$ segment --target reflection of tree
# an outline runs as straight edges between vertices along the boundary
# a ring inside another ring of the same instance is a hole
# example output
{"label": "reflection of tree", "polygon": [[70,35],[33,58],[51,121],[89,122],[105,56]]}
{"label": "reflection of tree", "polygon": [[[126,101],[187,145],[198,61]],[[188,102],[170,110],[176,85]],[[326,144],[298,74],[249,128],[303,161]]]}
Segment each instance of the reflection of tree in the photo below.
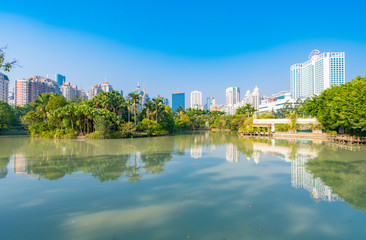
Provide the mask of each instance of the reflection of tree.
{"label": "reflection of tree", "polygon": [[358,209],[366,210],[366,166],[365,151],[353,152],[341,149],[334,149],[330,150],[328,149],[319,153],[318,157],[307,162],[306,167],[315,177],[319,177],[325,184],[332,188],[333,192]]}

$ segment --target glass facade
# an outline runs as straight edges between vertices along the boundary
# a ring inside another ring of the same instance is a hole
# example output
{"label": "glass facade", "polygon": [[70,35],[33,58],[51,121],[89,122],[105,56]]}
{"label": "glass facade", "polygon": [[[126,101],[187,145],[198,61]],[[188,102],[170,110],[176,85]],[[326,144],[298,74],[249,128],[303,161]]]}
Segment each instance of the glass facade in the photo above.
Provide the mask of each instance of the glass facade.
{"label": "glass facade", "polygon": [[333,52],[321,53],[315,49],[309,57],[310,59],[304,63],[300,64],[295,64],[291,66],[290,76],[291,80],[291,91],[292,95],[295,99],[300,98],[304,98],[312,96],[314,94],[318,95],[325,89],[333,85],[339,85],[345,83],[345,54],[342,52]]}
{"label": "glass facade", "polygon": [[175,111],[176,111],[178,107],[183,107],[181,108],[185,109],[185,93],[181,92],[179,93],[175,93],[175,91],[172,95],[172,110]]}

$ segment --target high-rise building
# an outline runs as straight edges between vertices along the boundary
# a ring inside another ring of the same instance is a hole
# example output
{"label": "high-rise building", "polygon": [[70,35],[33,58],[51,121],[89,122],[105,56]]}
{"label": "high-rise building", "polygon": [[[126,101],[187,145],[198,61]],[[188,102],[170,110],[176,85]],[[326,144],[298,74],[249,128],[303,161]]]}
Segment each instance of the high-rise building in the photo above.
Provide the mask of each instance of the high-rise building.
{"label": "high-rise building", "polygon": [[8,76],[2,73],[0,73],[0,101],[7,102],[8,102],[8,98],[9,84],[9,80]]}
{"label": "high-rise building", "polygon": [[169,102],[168,98],[165,98],[164,100],[164,104],[167,106],[169,106]]}
{"label": "high-rise building", "polygon": [[66,99],[67,101],[74,97],[79,98],[85,99],[85,92],[82,90],[78,90],[77,85],[71,85],[70,82],[64,82],[62,86],[60,87],[62,94]]}
{"label": "high-rise building", "polygon": [[309,56],[309,60],[303,63],[299,64],[295,64],[291,66],[290,74],[291,82],[291,91],[292,95],[295,99],[300,98],[306,98],[311,96],[314,94],[318,95],[324,90],[328,88],[333,85],[339,85],[345,83],[345,52],[328,52],[322,53],[318,50],[313,50]]}
{"label": "high-rise building", "polygon": [[191,92],[190,107],[192,109],[196,109],[203,110],[202,101],[202,93],[203,92],[199,91],[196,90]]}
{"label": "high-rise building", "polygon": [[240,101],[240,88],[238,87],[230,87],[226,89],[226,99],[225,112],[230,115],[234,114],[235,112],[235,106],[237,106]]}
{"label": "high-rise building", "polygon": [[100,92],[104,91],[105,92],[111,92],[113,89],[112,85],[108,84],[109,83],[105,81],[101,84],[97,84],[91,87],[88,92],[88,99],[90,100],[95,96],[97,96]]}
{"label": "high-rise building", "polygon": [[211,111],[212,109],[211,110],[212,106],[213,106],[217,103],[215,103],[215,98],[213,97],[207,97],[205,106],[205,110],[207,110]]}
{"label": "high-rise building", "polygon": [[61,86],[65,83],[63,82],[66,82],[66,77],[60,74],[55,74],[55,79],[59,85],[60,86]]}
{"label": "high-rise building", "polygon": [[55,93],[58,86],[57,82],[47,78],[40,76],[32,76],[27,79],[17,79],[15,83],[15,104],[19,106],[22,106],[31,102],[35,99],[40,95],[44,93]]}
{"label": "high-rise building", "polygon": [[226,89],[226,104],[228,105],[232,104],[230,105],[238,104],[236,103],[240,102],[240,88],[238,87],[230,87]]}
{"label": "high-rise building", "polygon": [[172,110],[175,111],[178,109],[176,108],[183,107],[181,108],[185,109],[185,93],[183,92],[173,92],[172,95]]}

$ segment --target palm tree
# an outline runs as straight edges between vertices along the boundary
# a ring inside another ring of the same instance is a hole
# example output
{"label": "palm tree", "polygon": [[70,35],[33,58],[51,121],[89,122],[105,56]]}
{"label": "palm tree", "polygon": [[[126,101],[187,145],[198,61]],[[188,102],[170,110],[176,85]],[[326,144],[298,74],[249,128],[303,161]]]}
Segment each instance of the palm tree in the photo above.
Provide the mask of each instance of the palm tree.
{"label": "palm tree", "polygon": [[36,108],[36,109],[41,111],[43,115],[43,119],[45,122],[46,118],[46,113],[47,115],[46,107],[48,103],[50,97],[54,95],[51,93],[44,93],[40,95],[33,101],[35,102],[32,102],[32,106]]}
{"label": "palm tree", "polygon": [[138,94],[132,92],[132,93],[129,94],[129,98],[131,99],[132,106],[134,110],[134,121],[136,127],[137,121],[136,114],[137,108],[137,104],[140,104],[141,97],[139,93],[136,93]]}
{"label": "palm tree", "polygon": [[146,117],[151,120],[151,114],[153,111],[153,102],[150,100],[148,100],[145,104]]}
{"label": "palm tree", "polygon": [[158,121],[158,115],[162,112],[164,111],[164,98],[162,97],[156,97],[158,98],[153,98],[153,105],[154,113],[157,123]]}

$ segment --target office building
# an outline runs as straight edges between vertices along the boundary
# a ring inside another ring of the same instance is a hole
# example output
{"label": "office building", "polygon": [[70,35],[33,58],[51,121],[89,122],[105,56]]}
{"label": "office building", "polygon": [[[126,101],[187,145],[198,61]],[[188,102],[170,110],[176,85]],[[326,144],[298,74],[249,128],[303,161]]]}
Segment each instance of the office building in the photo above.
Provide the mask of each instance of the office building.
{"label": "office building", "polygon": [[172,95],[172,110],[175,111],[180,107],[183,107],[181,108],[185,109],[185,93],[183,92],[173,92]]}
{"label": "office building", "polygon": [[66,77],[60,74],[55,74],[55,79],[59,85],[60,86],[61,86],[65,83],[63,82],[66,82]]}
{"label": "office building", "polygon": [[233,115],[235,112],[235,107],[240,101],[240,88],[238,87],[230,87],[226,89],[226,101],[225,110],[226,114]]}
{"label": "office building", "polygon": [[9,80],[8,76],[2,73],[0,73],[0,101],[7,102],[8,102],[8,98],[9,84]]}
{"label": "office building", "polygon": [[205,110],[207,110],[211,111],[212,110],[211,108],[216,104],[215,102],[215,98],[213,97],[207,97],[205,106]]}
{"label": "office building", "polygon": [[226,105],[233,105],[238,103],[239,101],[240,103],[240,88],[238,87],[230,87],[226,89]]}
{"label": "office building", "polygon": [[101,84],[97,84],[91,87],[88,92],[88,99],[90,100],[95,96],[96,96],[101,92],[111,92],[113,89],[112,85],[108,84],[109,83],[105,81]]}
{"label": "office building", "polygon": [[318,95],[324,90],[328,88],[333,85],[339,85],[345,83],[345,52],[328,52],[322,53],[318,50],[313,50],[309,56],[309,60],[305,62],[300,64],[296,64],[292,65],[290,69],[291,89],[291,94],[295,99],[300,98],[305,98],[310,97],[314,94]]}
{"label": "office building", "polygon": [[56,88],[59,87],[57,82],[47,78],[40,76],[32,76],[27,79],[17,79],[15,83],[15,104],[18,106],[22,106],[31,102],[37,98],[40,95],[44,93],[56,93]]}
{"label": "office building", "polygon": [[191,99],[190,104],[190,108],[192,109],[196,109],[203,110],[202,101],[202,93],[203,92],[199,91],[196,90],[191,92],[190,101]]}

